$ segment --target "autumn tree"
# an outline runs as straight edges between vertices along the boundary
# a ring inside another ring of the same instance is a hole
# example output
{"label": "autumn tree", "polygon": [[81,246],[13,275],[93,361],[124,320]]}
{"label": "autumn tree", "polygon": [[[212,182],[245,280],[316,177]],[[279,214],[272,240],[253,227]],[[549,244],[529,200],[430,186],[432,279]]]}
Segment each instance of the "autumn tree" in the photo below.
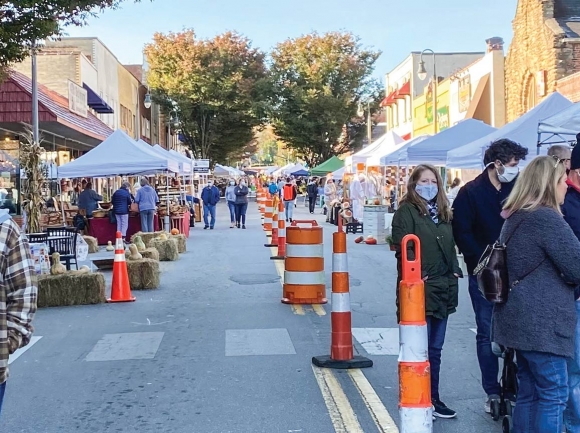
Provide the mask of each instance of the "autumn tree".
{"label": "autumn tree", "polygon": [[248,39],[234,32],[228,32],[211,39],[198,39],[192,29],[181,32],[165,34],[156,33],[152,42],[146,46],[145,52],[149,68],[147,80],[155,99],[177,113],[182,135],[196,158],[208,158],[215,162],[224,162],[252,140],[254,127],[261,123],[265,113],[263,100],[264,88],[267,84],[263,53],[253,47]]}
{"label": "autumn tree", "polygon": [[359,39],[350,33],[332,32],[322,35],[314,33],[294,39],[290,39],[277,45],[272,54],[270,106],[270,115],[276,134],[312,166],[316,165],[331,157],[353,149],[364,135],[364,118],[357,114],[359,103],[369,100],[372,112],[377,110],[380,96],[380,86],[371,76],[374,64],[381,53],[363,48]]}

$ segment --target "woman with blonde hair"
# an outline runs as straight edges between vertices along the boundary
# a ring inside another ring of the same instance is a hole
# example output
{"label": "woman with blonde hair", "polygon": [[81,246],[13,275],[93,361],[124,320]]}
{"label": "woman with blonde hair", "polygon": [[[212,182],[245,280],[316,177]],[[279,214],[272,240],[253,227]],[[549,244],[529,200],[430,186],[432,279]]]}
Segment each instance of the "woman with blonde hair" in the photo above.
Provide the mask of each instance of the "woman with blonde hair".
{"label": "woman with blonde hair", "polygon": [[568,396],[566,358],[574,357],[574,337],[576,322],[574,288],[580,284],[580,243],[563,217],[560,208],[567,190],[565,161],[548,156],[534,158],[522,172],[504,206],[502,215],[506,219],[499,240],[506,245],[510,292],[506,303],[494,305],[492,328],[492,341],[516,350],[519,388],[513,420],[515,433],[560,433],[563,429],[563,414]]}
{"label": "woman with blonde hair", "polygon": [[[441,354],[445,338],[447,324],[449,315],[455,312],[458,304],[458,278],[463,277],[457,258],[451,223],[452,213],[442,180],[436,168],[430,165],[419,165],[413,171],[408,181],[407,192],[393,218],[392,229],[392,236],[395,247],[398,266],[397,297],[397,308],[399,304],[398,295],[398,288],[401,277],[401,244],[405,235],[414,234],[419,238],[421,245],[421,273],[425,283],[426,305],[426,316],[428,332],[428,352],[431,369],[431,394],[435,416],[442,418],[454,418],[457,413],[441,402],[439,394],[439,378],[441,362]],[[407,255],[411,261],[415,258],[415,250],[413,245],[408,245]]]}

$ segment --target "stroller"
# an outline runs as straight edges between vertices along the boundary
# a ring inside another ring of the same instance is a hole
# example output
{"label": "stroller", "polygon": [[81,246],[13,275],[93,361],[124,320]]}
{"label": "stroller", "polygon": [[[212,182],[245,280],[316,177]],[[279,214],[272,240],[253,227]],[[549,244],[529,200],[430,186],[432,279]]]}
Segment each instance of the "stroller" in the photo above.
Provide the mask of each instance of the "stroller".
{"label": "stroller", "polygon": [[490,402],[491,416],[495,422],[502,418],[502,433],[511,433],[513,430],[513,425],[512,416],[518,389],[517,376],[517,367],[515,355],[515,350],[504,347],[492,342],[492,349],[495,355],[503,359],[503,366],[500,384],[500,394],[499,399],[494,399]]}

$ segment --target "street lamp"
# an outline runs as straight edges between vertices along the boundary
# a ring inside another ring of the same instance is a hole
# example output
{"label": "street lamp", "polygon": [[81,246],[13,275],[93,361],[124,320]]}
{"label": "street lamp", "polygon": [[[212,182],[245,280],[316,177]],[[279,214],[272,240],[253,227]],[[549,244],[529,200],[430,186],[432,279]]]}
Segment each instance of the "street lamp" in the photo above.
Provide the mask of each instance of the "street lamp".
{"label": "street lamp", "polygon": [[427,72],[425,67],[425,63],[422,56],[426,53],[431,53],[433,56],[433,111],[434,133],[437,134],[438,130],[438,122],[437,99],[437,94],[438,80],[436,70],[436,55],[434,51],[430,49],[426,49],[421,52],[419,66],[417,73],[419,80],[424,81],[427,77]]}
{"label": "street lamp", "polygon": [[148,93],[144,96],[144,107],[147,109],[151,108],[152,103],[151,96],[148,91]]}
{"label": "street lamp", "polygon": [[[367,133],[368,145],[370,145],[372,140],[372,123],[370,107],[370,99],[363,103],[366,103],[367,107]],[[364,115],[364,111],[363,106],[361,102],[359,102],[357,113],[358,116],[361,117]]]}

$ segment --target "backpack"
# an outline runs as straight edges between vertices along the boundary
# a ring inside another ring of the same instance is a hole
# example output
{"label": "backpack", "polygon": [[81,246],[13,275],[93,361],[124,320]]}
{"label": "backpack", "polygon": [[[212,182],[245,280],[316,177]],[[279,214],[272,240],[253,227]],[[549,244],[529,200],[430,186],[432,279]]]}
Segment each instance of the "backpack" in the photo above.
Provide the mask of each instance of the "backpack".
{"label": "backpack", "polygon": [[278,191],[278,186],[277,188],[276,184],[273,183],[269,185],[269,193],[272,194],[276,194]]}
{"label": "backpack", "polygon": [[288,184],[284,186],[283,193],[283,200],[287,201],[291,201],[294,200],[295,196],[294,195],[294,186]]}

